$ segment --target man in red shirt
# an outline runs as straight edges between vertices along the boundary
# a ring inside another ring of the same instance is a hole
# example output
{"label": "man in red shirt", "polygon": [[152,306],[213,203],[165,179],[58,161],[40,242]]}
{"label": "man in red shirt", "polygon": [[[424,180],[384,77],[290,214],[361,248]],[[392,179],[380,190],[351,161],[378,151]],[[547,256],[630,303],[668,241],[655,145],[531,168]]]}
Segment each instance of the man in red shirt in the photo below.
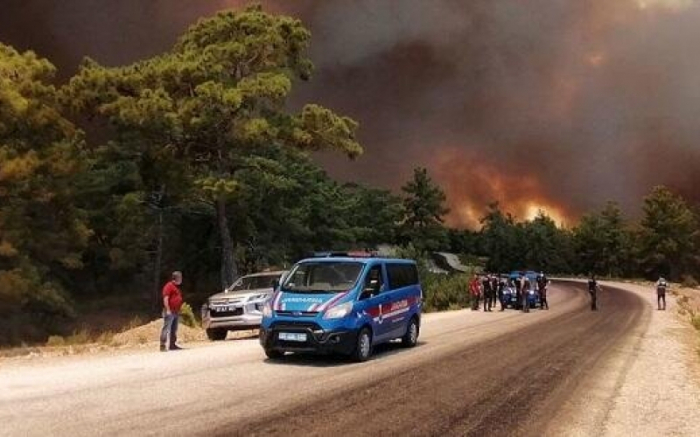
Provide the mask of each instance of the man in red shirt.
{"label": "man in red shirt", "polygon": [[182,282],[182,272],[176,271],[171,274],[171,281],[165,284],[162,291],[164,308],[163,315],[164,324],[162,330],[160,338],[160,350],[164,352],[168,350],[182,350],[176,343],[177,339],[177,333],[179,314],[182,306],[183,300],[181,291],[179,287]]}
{"label": "man in red shirt", "polygon": [[469,287],[469,291],[471,295],[472,303],[472,310],[477,311],[479,308],[479,303],[481,292],[480,286],[480,282],[477,274],[474,274],[470,282]]}

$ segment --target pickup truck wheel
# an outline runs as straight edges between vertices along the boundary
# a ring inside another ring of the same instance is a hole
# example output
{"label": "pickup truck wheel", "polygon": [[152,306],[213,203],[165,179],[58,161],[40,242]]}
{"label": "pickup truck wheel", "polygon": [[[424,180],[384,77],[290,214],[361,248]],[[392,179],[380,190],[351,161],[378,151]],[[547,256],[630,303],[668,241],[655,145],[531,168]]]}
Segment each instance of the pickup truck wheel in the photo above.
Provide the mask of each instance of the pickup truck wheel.
{"label": "pickup truck wheel", "polygon": [[278,360],[284,357],[284,353],[283,352],[272,349],[265,348],[264,351],[265,351],[265,355],[271,360]]}
{"label": "pickup truck wheel", "polygon": [[372,351],[372,338],[371,331],[367,328],[363,328],[359,333],[357,338],[356,345],[355,349],[351,356],[354,361],[359,362],[363,362],[368,360],[371,355]]}
{"label": "pickup truck wheel", "polygon": [[407,330],[405,334],[402,338],[402,345],[409,348],[416,346],[419,333],[419,329],[418,322],[414,316],[409,323]]}
{"label": "pickup truck wheel", "polygon": [[207,329],[206,332],[208,339],[212,341],[220,341],[225,340],[226,337],[228,332],[226,329]]}

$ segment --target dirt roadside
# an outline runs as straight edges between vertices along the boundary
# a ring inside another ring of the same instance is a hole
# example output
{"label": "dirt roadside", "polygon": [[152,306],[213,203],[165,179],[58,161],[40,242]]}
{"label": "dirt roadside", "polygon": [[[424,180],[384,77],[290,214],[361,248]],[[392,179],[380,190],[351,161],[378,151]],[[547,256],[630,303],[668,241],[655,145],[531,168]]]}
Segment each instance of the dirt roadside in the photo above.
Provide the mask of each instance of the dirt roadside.
{"label": "dirt roadside", "polygon": [[645,303],[649,324],[636,326],[626,340],[587,380],[562,407],[561,420],[553,422],[547,430],[546,435],[587,436],[591,435],[604,436],[636,435],[653,436],[696,436],[700,431],[700,361],[698,357],[698,337],[686,318],[679,316],[677,299],[673,296],[667,296],[667,311],[656,310],[656,295],[653,287],[630,284],[602,283],[603,287],[615,285],[637,295]]}

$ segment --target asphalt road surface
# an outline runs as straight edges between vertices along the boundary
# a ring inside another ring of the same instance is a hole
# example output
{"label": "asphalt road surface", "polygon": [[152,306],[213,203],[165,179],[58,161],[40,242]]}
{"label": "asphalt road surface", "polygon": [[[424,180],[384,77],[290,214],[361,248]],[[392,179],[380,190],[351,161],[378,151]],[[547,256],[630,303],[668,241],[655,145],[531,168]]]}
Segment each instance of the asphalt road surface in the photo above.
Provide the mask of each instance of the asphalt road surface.
{"label": "asphalt road surface", "polygon": [[583,284],[557,283],[550,289],[551,310],[524,314],[512,310],[489,313],[465,311],[426,315],[418,347],[408,350],[393,344],[377,350],[372,360],[355,365],[342,359],[290,356],[281,362],[267,361],[255,339],[195,346],[182,352],[136,352],[125,355],[79,358],[0,367],[0,435],[341,435],[543,435],[553,421],[563,420],[558,408],[570,397],[582,392],[614,349],[626,341],[633,328],[648,322],[649,309],[639,297],[625,291],[607,288],[599,296],[600,310],[592,313]]}

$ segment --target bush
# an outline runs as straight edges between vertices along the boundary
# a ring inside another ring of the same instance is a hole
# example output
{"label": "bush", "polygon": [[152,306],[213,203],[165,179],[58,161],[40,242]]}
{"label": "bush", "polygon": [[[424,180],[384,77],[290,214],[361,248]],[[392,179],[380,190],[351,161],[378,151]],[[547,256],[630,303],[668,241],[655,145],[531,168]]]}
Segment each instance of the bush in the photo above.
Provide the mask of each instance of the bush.
{"label": "bush", "polygon": [[692,315],[691,318],[691,322],[693,326],[694,326],[696,330],[700,331],[700,315]]}
{"label": "bush", "polygon": [[682,286],[688,288],[694,288],[698,286],[699,285],[696,279],[691,275],[684,275],[682,278]]}
{"label": "bush", "polygon": [[66,342],[65,341],[64,337],[56,335],[51,335],[48,339],[46,343],[46,346],[53,347],[57,347],[64,346]]}
{"label": "bush", "polygon": [[443,275],[429,274],[423,277],[424,304],[426,312],[437,311],[441,311],[469,307],[471,300],[468,290],[469,278],[470,276],[466,274],[450,275]]}
{"label": "bush", "polygon": [[191,306],[187,303],[184,303],[181,308],[180,315],[180,319],[183,324],[190,327],[194,328],[198,326],[198,323],[195,316]]}

